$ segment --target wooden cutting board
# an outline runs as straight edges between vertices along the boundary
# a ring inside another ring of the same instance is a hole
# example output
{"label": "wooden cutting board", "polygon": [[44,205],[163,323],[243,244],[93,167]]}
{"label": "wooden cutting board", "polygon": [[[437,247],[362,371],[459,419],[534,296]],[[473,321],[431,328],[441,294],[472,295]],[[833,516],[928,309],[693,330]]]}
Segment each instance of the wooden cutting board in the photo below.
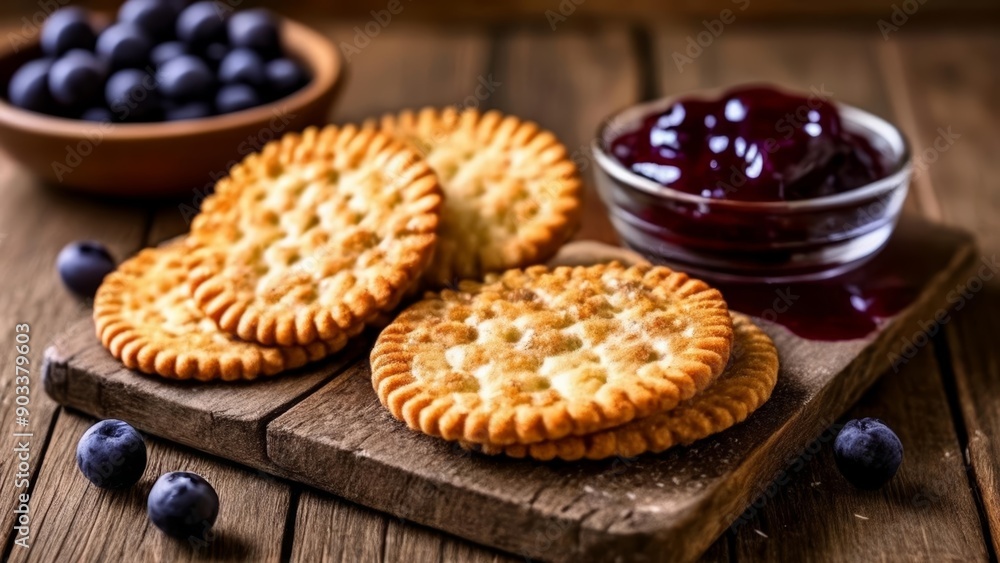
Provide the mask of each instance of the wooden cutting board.
{"label": "wooden cutting board", "polygon": [[[709,439],[661,454],[594,462],[547,463],[482,456],[412,432],[386,414],[371,388],[367,355],[373,335],[365,335],[337,357],[283,377],[246,384],[188,384],[171,382],[126,370],[99,345],[89,320],[75,327],[46,351],[45,389],[57,402],[98,417],[123,419],[147,432],[283,477],[324,489],[343,498],[525,557],[552,560],[690,561],[700,555],[729,525],[740,525],[743,511],[788,465],[800,462],[806,447],[835,421],[892,362],[921,340],[915,337],[950,300],[947,295],[968,281],[979,261],[972,238],[962,232],[912,220],[902,225],[889,245],[894,248],[944,248],[930,278],[910,306],[862,339],[833,342],[807,340],[773,323],[758,321],[778,345],[781,363],[779,382],[771,400],[742,424]],[[586,263],[615,258],[633,261],[637,256],[619,248],[579,241],[565,247],[557,260],[563,263]],[[914,254],[913,260],[932,260],[926,255]]]}

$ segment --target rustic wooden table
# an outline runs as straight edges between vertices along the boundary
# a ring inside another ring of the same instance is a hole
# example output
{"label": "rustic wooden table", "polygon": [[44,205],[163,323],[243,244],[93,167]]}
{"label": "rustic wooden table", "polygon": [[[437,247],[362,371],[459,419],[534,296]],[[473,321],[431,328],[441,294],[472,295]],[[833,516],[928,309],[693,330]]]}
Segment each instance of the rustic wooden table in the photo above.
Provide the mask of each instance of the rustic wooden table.
{"label": "rustic wooden table", "polygon": [[[349,83],[331,119],[344,122],[407,106],[459,104],[496,108],[535,120],[557,132],[590,178],[587,145],[601,117],[632,102],[682,90],[761,80],[822,91],[895,120],[911,139],[919,165],[905,212],[965,227],[977,233],[984,260],[995,260],[1000,247],[1000,135],[1000,74],[996,70],[1000,41],[995,29],[901,30],[885,40],[874,23],[850,28],[761,26],[736,19],[695,56],[684,50],[703,27],[636,27],[569,19],[553,30],[540,13],[536,26],[445,29],[396,19],[365,43],[354,29],[366,21],[316,25],[351,47]],[[93,420],[60,408],[45,395],[37,375],[43,346],[90,311],[63,290],[52,266],[62,245],[80,237],[105,241],[120,258],[186,230],[186,201],[139,204],[96,201],[40,185],[6,156],[0,160],[0,325],[12,342],[0,348],[0,453],[0,532],[4,539],[4,559],[42,561],[97,560],[294,560],[395,561],[514,560],[516,556],[493,551],[164,441],[149,439],[150,467],[140,485],[126,494],[101,492],[79,475],[73,459],[77,440]],[[930,330],[934,335],[899,372],[889,372],[845,418],[876,416],[890,423],[907,448],[902,469],[888,487],[876,492],[853,491],[839,476],[831,458],[830,431],[802,449],[739,524],[725,533],[705,555],[704,560],[858,560],[995,561],[1000,538],[1000,351],[994,342],[1000,328],[1000,283],[972,278],[961,310]],[[180,468],[201,473],[214,483],[222,499],[222,511],[211,542],[195,546],[169,541],[146,521],[144,498],[157,474]],[[31,323],[33,372],[30,427],[17,427],[14,398],[14,324]],[[30,436],[30,550],[14,545],[16,457],[14,432],[27,430]],[[599,201],[591,192],[581,238],[616,240]],[[676,53],[692,57],[678,66]]]}

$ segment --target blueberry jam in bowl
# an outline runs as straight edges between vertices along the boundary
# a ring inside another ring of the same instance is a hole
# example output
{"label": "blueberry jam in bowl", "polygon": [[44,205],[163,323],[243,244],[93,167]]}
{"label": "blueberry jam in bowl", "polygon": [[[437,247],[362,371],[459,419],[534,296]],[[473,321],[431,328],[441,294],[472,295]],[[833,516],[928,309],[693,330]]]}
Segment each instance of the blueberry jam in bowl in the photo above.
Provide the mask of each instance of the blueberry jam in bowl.
{"label": "blueberry jam in bowl", "polygon": [[908,145],[895,125],[858,108],[831,101],[819,93],[794,93],[767,86],[743,86],[727,90],[674,96],[633,106],[608,118],[601,126],[593,145],[598,190],[624,243],[652,259],[710,279],[738,281],[794,281],[826,278],[848,271],[874,255],[890,239],[905,198],[912,169]]}

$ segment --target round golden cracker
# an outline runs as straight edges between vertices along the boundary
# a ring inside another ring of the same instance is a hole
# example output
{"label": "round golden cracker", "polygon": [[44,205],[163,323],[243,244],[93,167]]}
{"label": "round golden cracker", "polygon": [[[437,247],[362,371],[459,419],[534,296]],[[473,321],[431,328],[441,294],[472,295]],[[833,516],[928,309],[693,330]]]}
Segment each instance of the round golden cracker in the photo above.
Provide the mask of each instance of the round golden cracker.
{"label": "round golden cracker", "polygon": [[186,282],[187,268],[185,261],[189,250],[183,242],[175,242],[166,246],[143,250],[106,277],[95,297],[94,318],[98,337],[106,348],[129,368],[173,379],[222,380],[242,380],[273,375],[325,357],[344,347],[349,335],[343,334],[333,341],[293,347],[269,347],[241,340],[221,330],[194,305]]}
{"label": "round golden cracker", "polygon": [[474,109],[459,110],[426,108],[418,112],[408,110],[396,115],[383,115],[377,126],[383,131],[413,144],[438,174],[445,195],[438,249],[424,280],[432,287],[453,287],[461,279],[482,279],[483,274],[546,262],[574,233],[580,220],[582,189],[577,168],[569,158],[566,149],[551,132],[541,130],[538,125],[493,111],[482,113]]}
{"label": "round golden cracker", "polygon": [[525,445],[517,444],[508,446],[484,445],[472,445],[473,449],[493,455],[502,453],[515,458],[529,457],[545,461],[557,458],[568,461],[583,459],[596,460],[619,456],[632,457],[649,452],[657,453],[678,445],[686,445],[723,431],[743,421],[769,399],[777,381],[779,366],[777,350],[770,338],[744,315],[734,314],[734,333],[733,348],[729,365],[714,383],[702,392],[673,409],[635,420],[625,425],[582,436],[569,436],[562,439]]}
{"label": "round golden cracker", "polygon": [[445,290],[411,306],[381,333],[371,353],[373,386],[386,409],[412,429],[445,439],[502,445],[529,443],[591,433],[674,407],[711,384],[727,364],[732,338],[732,321],[721,294],[704,283],[664,267],[608,265],[550,268],[538,266],[487,277],[486,283],[463,281],[457,291]]}
{"label": "round golden cracker", "polygon": [[416,282],[432,260],[442,196],[435,174],[411,147],[372,130],[332,126],[284,136],[234,167],[228,177],[218,183],[215,194],[207,198],[193,223],[189,241],[193,251],[190,278],[194,302],[224,330],[265,345],[305,345],[319,341],[330,341],[394,308]]}

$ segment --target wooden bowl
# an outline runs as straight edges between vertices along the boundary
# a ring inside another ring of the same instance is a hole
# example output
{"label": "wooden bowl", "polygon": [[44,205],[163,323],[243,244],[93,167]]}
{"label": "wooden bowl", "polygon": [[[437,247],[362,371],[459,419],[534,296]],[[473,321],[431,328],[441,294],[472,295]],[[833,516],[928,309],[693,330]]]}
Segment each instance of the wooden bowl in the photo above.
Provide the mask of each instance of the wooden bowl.
{"label": "wooden bowl", "polygon": [[201,119],[159,123],[126,124],[89,122],[45,115],[14,107],[5,98],[10,77],[24,63],[41,55],[37,42],[14,53],[9,46],[0,56],[0,146],[24,167],[43,180],[65,188],[102,195],[145,198],[197,195],[199,190],[209,189],[231,166],[283,134],[326,122],[341,80],[343,65],[337,48],[322,35],[302,24],[287,20],[281,24],[286,53],[306,66],[312,77],[310,83],[294,94],[266,105],[234,113]]}

